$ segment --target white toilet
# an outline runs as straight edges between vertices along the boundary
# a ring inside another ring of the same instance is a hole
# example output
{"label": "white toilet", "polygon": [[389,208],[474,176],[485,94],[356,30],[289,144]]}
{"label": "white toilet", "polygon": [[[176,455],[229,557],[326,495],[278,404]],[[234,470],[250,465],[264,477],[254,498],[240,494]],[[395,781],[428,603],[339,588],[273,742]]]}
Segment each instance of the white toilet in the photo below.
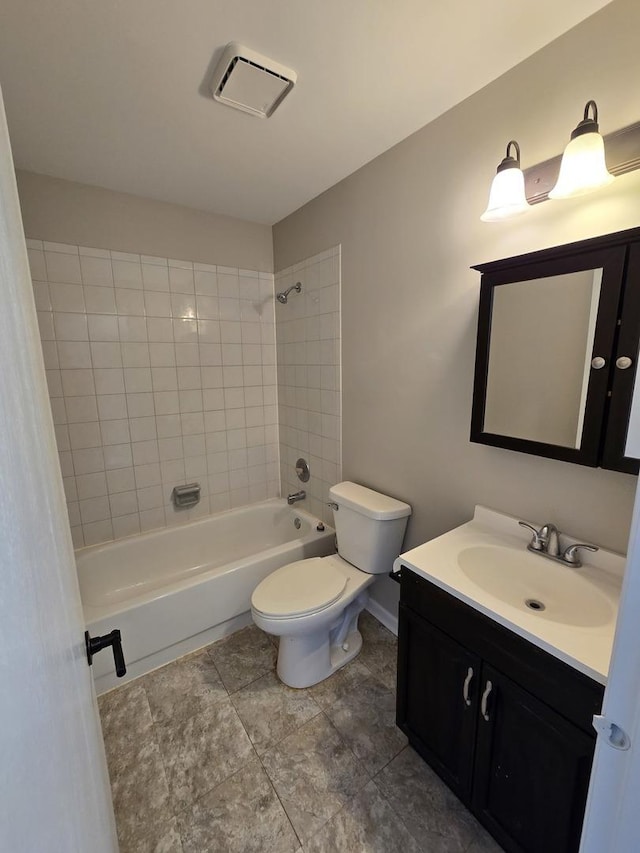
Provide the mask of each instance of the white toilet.
{"label": "white toilet", "polygon": [[299,688],[307,687],[322,681],[357,655],[362,645],[362,638],[357,628],[358,617],[368,600],[367,588],[377,575],[389,572],[400,551],[411,507],[407,504],[351,482],[341,482],[330,489],[337,539],[338,554],[293,562],[275,571],[257,586],[251,598],[252,616],[256,625],[267,633],[280,637],[277,672],[281,680],[289,686]]}

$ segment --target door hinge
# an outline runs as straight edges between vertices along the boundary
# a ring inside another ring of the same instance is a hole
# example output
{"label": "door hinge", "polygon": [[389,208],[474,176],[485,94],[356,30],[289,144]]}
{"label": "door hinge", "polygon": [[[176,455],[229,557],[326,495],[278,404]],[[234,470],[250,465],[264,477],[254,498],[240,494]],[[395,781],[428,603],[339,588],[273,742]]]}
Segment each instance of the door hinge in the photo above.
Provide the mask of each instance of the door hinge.
{"label": "door hinge", "polygon": [[598,735],[604,737],[609,745],[618,750],[629,750],[631,743],[630,738],[622,728],[604,716],[600,715],[594,715],[592,724]]}

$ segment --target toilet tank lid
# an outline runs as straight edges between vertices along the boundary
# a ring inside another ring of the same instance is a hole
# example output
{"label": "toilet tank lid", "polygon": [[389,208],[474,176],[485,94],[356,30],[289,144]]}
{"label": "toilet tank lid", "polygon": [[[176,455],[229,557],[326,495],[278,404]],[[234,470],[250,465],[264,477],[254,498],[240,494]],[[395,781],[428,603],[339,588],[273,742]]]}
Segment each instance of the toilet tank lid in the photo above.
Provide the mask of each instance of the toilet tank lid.
{"label": "toilet tank lid", "polygon": [[339,505],[345,506],[370,518],[378,520],[390,520],[405,517],[411,514],[411,506],[403,502],[353,482],[345,481],[332,486],[329,490],[330,499]]}

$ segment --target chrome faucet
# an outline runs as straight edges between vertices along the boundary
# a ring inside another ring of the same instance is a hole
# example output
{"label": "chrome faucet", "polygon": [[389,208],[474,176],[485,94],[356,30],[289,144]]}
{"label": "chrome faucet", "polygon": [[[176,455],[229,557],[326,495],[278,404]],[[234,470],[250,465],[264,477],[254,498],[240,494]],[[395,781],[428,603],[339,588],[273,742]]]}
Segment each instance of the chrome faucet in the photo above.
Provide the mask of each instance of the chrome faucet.
{"label": "chrome faucet", "polygon": [[594,552],[599,550],[597,546],[588,544],[574,543],[562,550],[560,540],[560,532],[554,524],[546,523],[538,530],[526,522],[519,520],[519,525],[532,531],[532,538],[526,549],[553,560],[575,568],[581,567],[582,563],[579,557],[578,548]]}
{"label": "chrome faucet", "polygon": [[560,542],[559,538],[560,534],[556,526],[551,523],[548,523],[543,526],[539,532],[541,538],[546,544],[544,551],[546,555],[556,557],[560,556]]}
{"label": "chrome faucet", "polygon": [[292,505],[297,502],[306,499],[306,492],[303,490],[297,491],[299,492],[292,493],[287,496],[287,501],[288,505]]}

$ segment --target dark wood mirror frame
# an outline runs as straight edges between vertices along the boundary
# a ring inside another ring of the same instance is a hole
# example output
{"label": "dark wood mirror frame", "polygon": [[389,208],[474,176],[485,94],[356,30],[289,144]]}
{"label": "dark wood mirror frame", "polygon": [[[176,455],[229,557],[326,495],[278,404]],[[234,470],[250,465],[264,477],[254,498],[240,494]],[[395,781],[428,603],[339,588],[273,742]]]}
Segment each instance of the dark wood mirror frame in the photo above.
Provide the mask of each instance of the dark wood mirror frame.
{"label": "dark wood mirror frame", "polygon": [[[640,337],[640,227],[489,263],[474,266],[482,275],[480,294],[473,402],[470,439],[474,442],[594,467],[598,466],[630,473],[638,473],[640,462],[623,454],[634,387]],[[590,371],[581,444],[579,449],[488,432],[484,428],[493,301],[495,290],[498,286],[598,268],[603,270],[592,355],[606,358],[605,368]],[[616,368],[616,359],[626,355],[632,359],[631,369]]]}

